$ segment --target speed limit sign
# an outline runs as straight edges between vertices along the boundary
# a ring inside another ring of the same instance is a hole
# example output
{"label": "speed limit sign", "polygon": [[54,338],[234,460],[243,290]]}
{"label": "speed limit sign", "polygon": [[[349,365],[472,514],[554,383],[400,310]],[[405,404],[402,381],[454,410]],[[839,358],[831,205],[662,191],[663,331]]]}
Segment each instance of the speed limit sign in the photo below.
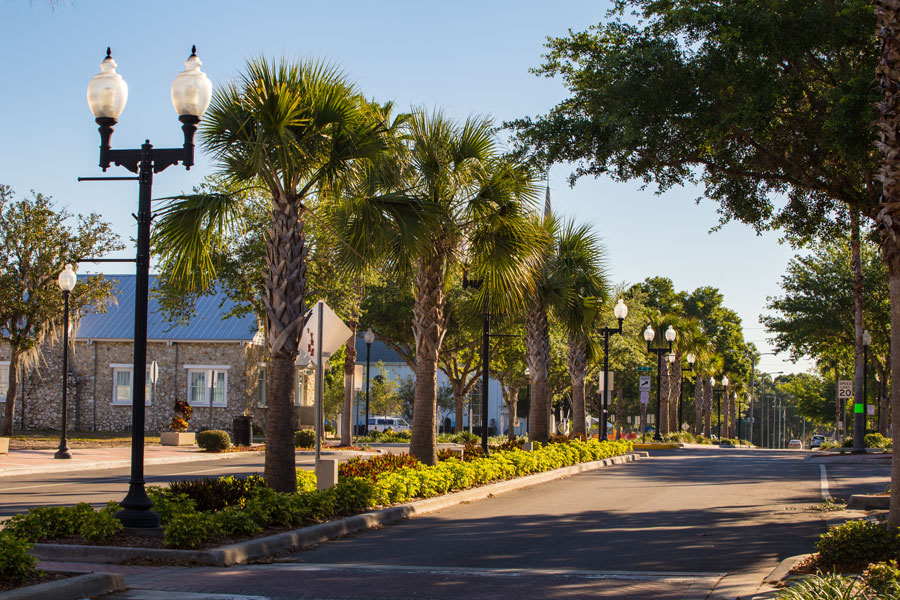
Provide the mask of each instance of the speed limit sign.
{"label": "speed limit sign", "polygon": [[847,400],[853,396],[852,381],[848,380],[838,380],[838,398],[842,400]]}

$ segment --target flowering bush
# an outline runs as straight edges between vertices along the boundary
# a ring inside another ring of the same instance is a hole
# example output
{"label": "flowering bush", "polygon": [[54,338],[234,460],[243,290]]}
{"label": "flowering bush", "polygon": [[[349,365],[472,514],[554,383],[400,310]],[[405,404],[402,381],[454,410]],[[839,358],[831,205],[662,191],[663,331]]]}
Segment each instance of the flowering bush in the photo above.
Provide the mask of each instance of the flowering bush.
{"label": "flowering bush", "polygon": [[187,430],[189,421],[191,417],[193,409],[186,401],[176,400],[173,407],[175,414],[170,424],[170,428],[175,432],[183,432]]}
{"label": "flowering bush", "polygon": [[339,478],[362,477],[375,481],[380,474],[388,472],[393,472],[405,467],[417,468],[421,465],[416,458],[407,454],[385,454],[366,459],[356,457],[338,465]]}

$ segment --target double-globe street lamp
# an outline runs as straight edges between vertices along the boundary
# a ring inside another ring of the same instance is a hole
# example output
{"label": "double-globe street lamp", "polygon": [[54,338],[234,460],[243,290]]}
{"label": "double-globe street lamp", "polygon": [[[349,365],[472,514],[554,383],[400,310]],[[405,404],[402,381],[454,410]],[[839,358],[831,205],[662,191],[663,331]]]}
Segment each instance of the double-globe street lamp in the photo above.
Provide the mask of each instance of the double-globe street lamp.
{"label": "double-globe street lamp", "polygon": [[609,367],[609,339],[611,335],[622,334],[624,320],[627,316],[628,308],[620,297],[612,312],[618,321],[618,328],[612,328],[604,327],[599,331],[604,337],[604,358],[603,381],[603,390],[600,405],[600,419],[599,440],[606,440],[608,434],[607,430],[608,414],[609,383],[608,379]]}
{"label": "double-globe street lamp", "polygon": [[61,436],[58,450],[53,456],[57,459],[72,459],[67,443],[67,415],[68,411],[67,402],[68,372],[69,319],[69,296],[78,280],[71,264],[66,264],[64,270],[58,275],[58,285],[62,291],[64,302],[63,354],[62,359],[62,403],[61,426]]}
{"label": "double-globe street lamp", "polygon": [[365,387],[366,389],[365,396],[366,400],[365,407],[365,422],[364,431],[366,437],[369,433],[368,425],[369,423],[369,403],[370,381],[370,355],[371,345],[374,341],[375,335],[371,328],[368,328],[364,334],[364,340],[366,344],[366,383]]}
{"label": "double-globe street lamp", "polygon": [[672,347],[677,335],[675,330],[670,324],[664,334],[668,347],[651,348],[651,344],[655,337],[655,331],[652,325],[648,325],[643,334],[643,336],[647,344],[647,349],[648,353],[655,353],[658,359],[657,378],[657,403],[655,413],[655,428],[654,441],[662,441],[662,436],[660,431],[661,403],[661,398],[660,394],[661,388],[661,380],[662,358],[664,354],[672,354]]}
{"label": "double-globe street lamp", "polygon": [[[183,146],[179,148],[154,148],[147,139],[139,149],[111,149],[110,142],[113,129],[126,104],[128,91],[125,81],[116,71],[117,65],[108,47],[106,56],[100,65],[100,71],[90,82],[87,89],[87,100],[99,129],[101,140],[99,165],[104,172],[113,164],[124,167],[138,177],[91,177],[78,180],[137,180],[139,184],[139,200],[137,218],[136,284],[134,338],[131,475],[129,490],[116,517],[127,527],[142,528],[158,528],[161,521],[144,489],[143,470],[145,411],[146,358],[152,180],[154,174],[180,162],[188,170],[194,163],[194,135],[200,120],[211,101],[212,83],[200,69],[201,63],[194,47],[185,64],[185,70],[177,75],[171,86],[171,98],[183,131]],[[103,259],[84,259],[99,262]]]}
{"label": "double-globe street lamp", "polygon": [[714,377],[711,377],[710,381],[717,403],[717,437],[721,440],[721,397],[722,393],[726,393],[726,403],[727,401],[727,394],[729,382],[728,377],[723,375],[721,383],[722,383],[722,388],[715,388],[716,382]]}

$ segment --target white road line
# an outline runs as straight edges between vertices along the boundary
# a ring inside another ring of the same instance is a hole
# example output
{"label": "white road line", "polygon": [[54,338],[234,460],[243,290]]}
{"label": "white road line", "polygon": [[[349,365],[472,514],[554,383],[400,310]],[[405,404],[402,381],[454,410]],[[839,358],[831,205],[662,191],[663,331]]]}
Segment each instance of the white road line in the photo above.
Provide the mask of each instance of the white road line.
{"label": "white road line", "polygon": [[824,464],[820,464],[820,483],[821,493],[824,501],[828,502],[832,500],[829,490],[826,468]]}

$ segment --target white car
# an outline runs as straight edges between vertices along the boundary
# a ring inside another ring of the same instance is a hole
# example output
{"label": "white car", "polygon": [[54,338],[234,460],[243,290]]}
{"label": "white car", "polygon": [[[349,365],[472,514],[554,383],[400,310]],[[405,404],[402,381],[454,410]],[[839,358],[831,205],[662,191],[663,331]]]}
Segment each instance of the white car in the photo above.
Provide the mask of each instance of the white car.
{"label": "white car", "polygon": [[370,431],[383,432],[389,429],[395,432],[410,431],[410,427],[407,421],[399,417],[395,417],[373,416],[368,419],[368,430]]}
{"label": "white car", "polygon": [[801,449],[803,448],[802,441],[797,439],[793,439],[789,441],[788,446],[789,449]]}

